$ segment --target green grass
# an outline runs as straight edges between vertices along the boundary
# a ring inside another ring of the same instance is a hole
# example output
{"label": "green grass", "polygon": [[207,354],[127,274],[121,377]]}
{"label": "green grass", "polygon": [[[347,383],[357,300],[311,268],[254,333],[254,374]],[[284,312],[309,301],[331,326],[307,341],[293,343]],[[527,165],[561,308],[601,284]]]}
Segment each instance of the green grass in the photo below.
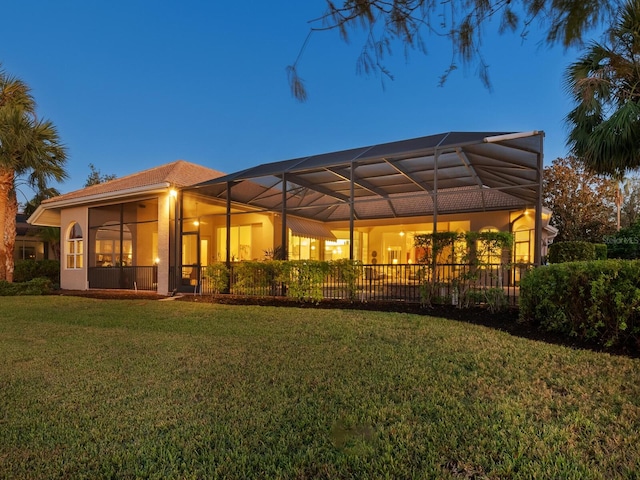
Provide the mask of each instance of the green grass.
{"label": "green grass", "polygon": [[479,326],[417,315],[345,310],[323,310],[130,300],[124,301],[63,297],[7,297],[0,299],[0,478],[576,478],[640,478],[640,360],[534,342]]}

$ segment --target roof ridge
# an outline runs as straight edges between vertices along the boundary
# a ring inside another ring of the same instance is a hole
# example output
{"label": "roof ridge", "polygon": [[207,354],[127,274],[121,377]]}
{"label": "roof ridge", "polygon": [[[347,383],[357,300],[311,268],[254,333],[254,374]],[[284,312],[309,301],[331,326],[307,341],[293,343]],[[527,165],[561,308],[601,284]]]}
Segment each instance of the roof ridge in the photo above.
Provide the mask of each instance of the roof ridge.
{"label": "roof ridge", "polygon": [[106,194],[163,184],[168,184],[179,188],[191,185],[223,175],[223,173],[216,170],[181,159],[140,171],[105,182],[75,190],[44,201],[41,203],[50,203],[63,200],[87,197],[94,195]]}

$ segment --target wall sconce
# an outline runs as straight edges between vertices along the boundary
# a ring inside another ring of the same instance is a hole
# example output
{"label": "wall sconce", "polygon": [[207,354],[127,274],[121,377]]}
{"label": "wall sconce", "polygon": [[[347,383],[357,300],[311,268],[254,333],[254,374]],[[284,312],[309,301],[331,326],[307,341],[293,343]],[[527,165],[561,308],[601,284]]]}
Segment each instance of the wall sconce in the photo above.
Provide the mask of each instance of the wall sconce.
{"label": "wall sconce", "polygon": [[173,188],[172,187],[169,191],[169,195],[173,198],[177,198],[177,190],[176,190]]}

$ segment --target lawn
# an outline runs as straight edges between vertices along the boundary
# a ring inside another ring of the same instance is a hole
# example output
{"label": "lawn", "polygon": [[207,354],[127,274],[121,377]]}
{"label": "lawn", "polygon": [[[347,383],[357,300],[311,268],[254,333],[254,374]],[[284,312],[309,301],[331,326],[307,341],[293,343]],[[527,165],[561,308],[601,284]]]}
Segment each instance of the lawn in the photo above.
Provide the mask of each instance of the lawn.
{"label": "lawn", "polygon": [[481,326],[420,315],[349,310],[323,310],[143,300],[107,300],[56,296],[48,297],[2,297],[0,303],[0,478],[564,478],[640,478],[640,360],[531,341]]}

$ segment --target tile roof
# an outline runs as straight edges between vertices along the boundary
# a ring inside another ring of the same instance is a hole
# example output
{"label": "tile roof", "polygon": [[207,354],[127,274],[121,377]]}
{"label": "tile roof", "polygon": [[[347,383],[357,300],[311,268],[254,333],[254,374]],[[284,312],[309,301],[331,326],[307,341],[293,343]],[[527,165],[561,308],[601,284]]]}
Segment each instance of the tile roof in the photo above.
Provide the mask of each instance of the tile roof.
{"label": "tile roof", "polygon": [[71,200],[141,188],[155,186],[167,183],[178,188],[189,186],[225,175],[218,171],[182,160],[173,162],[126,176],[71,192],[43,201],[42,204]]}

